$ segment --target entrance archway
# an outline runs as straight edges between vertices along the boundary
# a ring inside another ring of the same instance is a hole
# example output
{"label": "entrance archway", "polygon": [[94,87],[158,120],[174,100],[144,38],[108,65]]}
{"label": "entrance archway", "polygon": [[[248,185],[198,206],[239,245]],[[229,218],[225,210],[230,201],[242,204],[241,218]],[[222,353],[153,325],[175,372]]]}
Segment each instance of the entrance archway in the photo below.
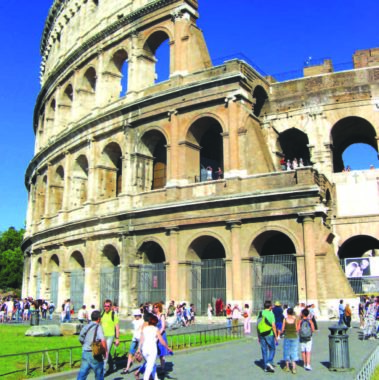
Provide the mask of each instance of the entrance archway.
{"label": "entrance archway", "polygon": [[146,302],[158,302],[162,301],[165,302],[166,298],[166,278],[165,255],[161,246],[157,243],[153,241],[149,241],[143,243],[139,249],[138,255],[139,254],[141,262],[138,269],[137,279],[138,287],[138,295],[137,297],[139,305]]}
{"label": "entrance archway", "polygon": [[84,259],[80,251],[76,251],[72,253],[72,254],[69,260],[69,266],[71,271],[70,276],[70,300],[73,305],[75,310],[79,310],[83,304],[84,294],[84,287],[85,271],[84,273],[85,266]]}
{"label": "entrance archway", "polygon": [[298,302],[298,290],[296,256],[295,258],[296,249],[290,238],[283,233],[275,230],[271,230],[263,233],[256,237],[251,246],[250,253],[253,258],[252,264],[253,282],[253,310],[257,312],[262,308],[265,300],[269,300],[273,301],[278,300],[285,304],[293,306]]}
{"label": "entrance archway", "polygon": [[111,245],[106,245],[101,255],[100,261],[101,265],[100,276],[100,305],[103,305],[104,301],[108,299],[112,300],[113,304],[119,305],[119,292],[120,270],[120,258],[118,253],[116,249]]}
{"label": "entrance archway", "polygon": [[191,278],[191,301],[195,306],[198,313],[206,314],[208,304],[212,304],[214,311],[217,298],[220,299],[225,303],[226,299],[226,285],[225,250],[220,241],[213,237],[209,236],[201,236],[193,241],[189,247],[187,257],[192,261]]}
{"label": "entrance archway", "polygon": [[339,249],[338,254],[342,268],[352,288],[356,294],[364,294],[376,292],[379,287],[379,240],[371,236],[365,235],[357,235],[359,236],[354,236],[345,241]]}
{"label": "entrance archway", "polygon": [[55,253],[50,259],[49,263],[50,275],[50,300],[56,305],[58,305],[59,279],[59,259],[58,257]]}

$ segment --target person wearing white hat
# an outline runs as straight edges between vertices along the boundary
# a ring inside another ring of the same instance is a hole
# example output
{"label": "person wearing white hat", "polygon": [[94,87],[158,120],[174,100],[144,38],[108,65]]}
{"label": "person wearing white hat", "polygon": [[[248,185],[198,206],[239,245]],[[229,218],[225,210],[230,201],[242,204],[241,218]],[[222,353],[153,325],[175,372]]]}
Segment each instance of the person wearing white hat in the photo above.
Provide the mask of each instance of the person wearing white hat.
{"label": "person wearing white hat", "polygon": [[142,330],[144,322],[140,309],[135,309],[133,312],[134,320],[132,321],[133,327],[133,336],[128,356],[127,366],[123,369],[122,374],[128,374],[134,359],[134,356],[138,348]]}

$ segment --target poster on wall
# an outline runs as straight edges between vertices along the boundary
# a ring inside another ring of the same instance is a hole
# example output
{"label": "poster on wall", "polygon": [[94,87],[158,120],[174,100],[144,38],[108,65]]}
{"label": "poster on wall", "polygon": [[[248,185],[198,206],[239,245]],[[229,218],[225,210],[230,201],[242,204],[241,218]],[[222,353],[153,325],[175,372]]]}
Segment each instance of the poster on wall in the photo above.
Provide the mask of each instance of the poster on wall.
{"label": "poster on wall", "polygon": [[345,271],[346,277],[351,278],[357,278],[374,277],[379,276],[379,257],[361,257],[357,258],[345,258]]}

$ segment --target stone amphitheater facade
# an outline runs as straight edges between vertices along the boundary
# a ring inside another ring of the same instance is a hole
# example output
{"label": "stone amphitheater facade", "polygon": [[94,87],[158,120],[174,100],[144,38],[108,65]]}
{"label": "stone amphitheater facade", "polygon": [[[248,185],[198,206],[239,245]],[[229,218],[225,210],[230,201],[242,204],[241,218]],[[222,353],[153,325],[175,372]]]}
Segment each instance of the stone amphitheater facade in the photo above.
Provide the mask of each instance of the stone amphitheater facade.
{"label": "stone amphitheater facade", "polygon": [[[356,295],[340,264],[340,259],[378,252],[379,223],[378,170],[343,172],[342,152],[352,144],[360,141],[378,150],[379,108],[379,49],[355,52],[353,69],[336,72],[330,60],[306,68],[299,79],[280,82],[269,76],[263,76],[244,60],[232,59],[214,67],[201,30],[197,26],[198,0],[56,0],[51,7],[42,36],[41,90],[37,99],[34,114],[35,154],[26,171],[25,183],[29,193],[26,232],[23,247],[25,260],[22,295],[53,300],[58,304],[71,297],[77,310],[82,303],[99,305],[107,297],[116,301],[124,315],[143,301],[172,300],[194,303],[202,311],[219,297],[228,302],[247,303],[258,309],[265,298],[316,303],[323,313],[339,298],[355,299]],[[169,47],[169,79],[156,83],[156,51],[166,40]],[[304,165],[283,171],[279,161],[283,159],[303,158]]]}

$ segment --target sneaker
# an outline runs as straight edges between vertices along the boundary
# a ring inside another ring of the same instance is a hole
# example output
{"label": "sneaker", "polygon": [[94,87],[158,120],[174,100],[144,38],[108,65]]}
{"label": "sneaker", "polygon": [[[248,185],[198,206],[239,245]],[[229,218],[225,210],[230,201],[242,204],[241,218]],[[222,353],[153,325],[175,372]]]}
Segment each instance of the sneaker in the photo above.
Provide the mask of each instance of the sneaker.
{"label": "sneaker", "polygon": [[264,370],[266,372],[273,373],[276,371],[271,367],[267,366]]}
{"label": "sneaker", "polygon": [[292,374],[296,374],[297,373],[296,369],[292,369]]}
{"label": "sneaker", "polygon": [[308,371],[312,371],[312,369],[310,365],[308,366],[307,367],[305,364],[304,369]]}
{"label": "sneaker", "polygon": [[285,372],[290,372],[290,368],[286,366],[283,368],[284,373]]}

